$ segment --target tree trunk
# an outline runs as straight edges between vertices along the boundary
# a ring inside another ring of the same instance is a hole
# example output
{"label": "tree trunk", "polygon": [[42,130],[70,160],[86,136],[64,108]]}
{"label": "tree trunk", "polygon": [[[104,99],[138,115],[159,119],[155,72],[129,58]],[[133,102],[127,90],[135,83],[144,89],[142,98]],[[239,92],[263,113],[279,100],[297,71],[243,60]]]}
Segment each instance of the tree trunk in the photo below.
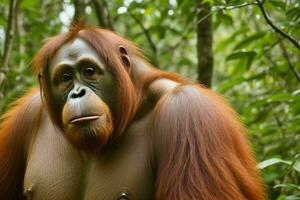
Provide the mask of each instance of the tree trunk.
{"label": "tree trunk", "polygon": [[73,23],[74,23],[80,20],[81,22],[85,22],[85,4],[84,0],[73,0],[73,4],[74,4],[75,11],[73,19]]}
{"label": "tree trunk", "polygon": [[[211,16],[207,17],[206,17],[209,12],[210,12],[210,7],[208,3],[206,3],[202,4],[202,1],[198,0],[196,0],[197,12],[197,41],[198,63],[198,81],[208,87],[210,87],[212,82],[213,68],[213,64],[212,43],[213,39],[212,28],[212,20]],[[206,18],[202,20],[205,16]]]}
{"label": "tree trunk", "polygon": [[13,47],[15,31],[16,30],[18,11],[20,1],[18,0],[10,0],[9,11],[8,15],[6,33],[5,32],[4,52],[1,60],[0,73],[0,99],[2,99],[3,95],[3,85],[5,78],[6,80],[6,75],[9,69],[9,63],[11,59],[11,55]]}
{"label": "tree trunk", "polygon": [[108,28],[106,29],[114,30],[113,25],[113,24],[108,7],[107,2],[104,0],[94,0],[93,3],[95,10],[99,25],[100,26],[103,28]]}

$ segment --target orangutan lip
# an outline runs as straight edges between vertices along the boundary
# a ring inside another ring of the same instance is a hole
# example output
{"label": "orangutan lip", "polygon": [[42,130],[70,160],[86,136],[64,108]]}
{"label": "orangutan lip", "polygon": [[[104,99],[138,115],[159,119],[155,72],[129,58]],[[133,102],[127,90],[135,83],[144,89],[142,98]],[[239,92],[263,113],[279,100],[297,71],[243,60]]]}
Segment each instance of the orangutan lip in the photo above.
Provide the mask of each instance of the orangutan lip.
{"label": "orangutan lip", "polygon": [[88,121],[93,120],[99,119],[101,117],[98,115],[95,115],[91,116],[86,116],[80,117],[70,120],[71,125],[72,124],[84,122]]}

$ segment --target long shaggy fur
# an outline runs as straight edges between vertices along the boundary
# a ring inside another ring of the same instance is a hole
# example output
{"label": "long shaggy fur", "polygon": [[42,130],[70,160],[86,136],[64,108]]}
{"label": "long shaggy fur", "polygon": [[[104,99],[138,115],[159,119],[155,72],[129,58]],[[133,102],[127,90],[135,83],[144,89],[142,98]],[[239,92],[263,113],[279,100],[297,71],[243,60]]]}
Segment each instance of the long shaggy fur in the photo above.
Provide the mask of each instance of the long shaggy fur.
{"label": "long shaggy fur", "polygon": [[[42,97],[45,104],[41,105],[41,99],[38,91],[33,91],[18,101],[2,120],[0,131],[0,199],[20,199],[22,195],[22,188],[26,157],[28,150],[28,141],[38,129],[41,112],[45,112],[44,106],[56,125],[62,128],[61,109],[53,104],[49,86],[48,65],[50,60],[61,46],[77,37],[82,39],[92,46],[95,50],[105,61],[111,72],[117,80],[118,94],[117,116],[113,116],[114,139],[121,137],[130,122],[136,115],[145,99],[147,88],[153,81],[162,78],[173,80],[182,85],[160,98],[154,109],[151,123],[149,127],[151,131],[154,156],[153,162],[156,179],[155,199],[160,200],[178,199],[183,200],[265,200],[263,188],[252,152],[247,143],[244,129],[239,121],[235,112],[226,104],[222,98],[213,92],[199,85],[191,85],[190,82],[176,75],[152,68],[139,52],[137,48],[128,41],[110,31],[78,25],[73,27],[69,32],[50,38],[36,55],[32,62],[34,71],[41,76]],[[125,47],[134,67],[138,67],[136,63],[141,62],[152,70],[134,83],[124,67],[120,56],[117,52],[120,45]]]}
{"label": "long shaggy fur", "polygon": [[245,132],[238,119],[235,112],[224,102],[222,98],[213,92],[198,85],[187,85],[180,86],[160,99],[154,110],[153,120],[151,126],[153,137],[155,141],[154,143],[160,147],[166,147],[155,154],[158,165],[156,189],[155,198],[159,200],[169,200],[173,199],[190,200],[231,200],[235,199],[244,200],[265,200],[262,184],[254,158],[245,138]]}
{"label": "long shaggy fur", "polygon": [[23,199],[22,195],[23,187],[23,181],[25,170],[27,151],[30,139],[38,129],[39,121],[41,116],[42,106],[40,96],[37,90],[33,89],[23,97],[16,101],[10,110],[1,118],[0,131],[0,200],[8,200]]}

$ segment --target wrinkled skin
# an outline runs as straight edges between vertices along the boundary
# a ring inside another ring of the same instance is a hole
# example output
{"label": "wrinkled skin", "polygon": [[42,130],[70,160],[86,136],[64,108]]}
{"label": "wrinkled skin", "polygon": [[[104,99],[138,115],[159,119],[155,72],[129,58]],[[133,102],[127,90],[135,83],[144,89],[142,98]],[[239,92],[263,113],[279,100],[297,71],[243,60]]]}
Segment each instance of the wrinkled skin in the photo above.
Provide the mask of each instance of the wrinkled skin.
{"label": "wrinkled skin", "polygon": [[82,39],[76,39],[71,43],[64,45],[56,54],[50,63],[49,72],[50,70],[50,86],[56,105],[61,105],[62,109],[62,117],[64,134],[76,145],[86,149],[100,148],[107,143],[112,131],[112,118],[110,108],[115,109],[116,90],[114,91],[115,81],[95,51],[89,47]]}
{"label": "wrinkled skin", "polygon": [[[148,115],[133,124],[122,139],[102,151],[100,157],[96,154],[81,153],[68,142],[69,141],[77,147],[98,152],[100,147],[108,141],[103,141],[102,134],[111,135],[112,129],[111,112],[115,107],[115,80],[100,58],[90,46],[80,39],[75,40],[63,46],[56,54],[50,63],[50,87],[57,105],[62,106],[63,134],[67,137],[62,137],[58,130],[51,126],[42,125],[33,144],[25,176],[25,188],[31,188],[34,192],[34,199],[80,199],[80,195],[86,199],[117,199],[122,196],[130,195],[130,199],[152,199],[154,180],[150,164],[149,137],[144,130],[144,125],[148,120]],[[47,116],[43,116],[43,122],[47,121]],[[80,188],[86,188],[82,195]]]}

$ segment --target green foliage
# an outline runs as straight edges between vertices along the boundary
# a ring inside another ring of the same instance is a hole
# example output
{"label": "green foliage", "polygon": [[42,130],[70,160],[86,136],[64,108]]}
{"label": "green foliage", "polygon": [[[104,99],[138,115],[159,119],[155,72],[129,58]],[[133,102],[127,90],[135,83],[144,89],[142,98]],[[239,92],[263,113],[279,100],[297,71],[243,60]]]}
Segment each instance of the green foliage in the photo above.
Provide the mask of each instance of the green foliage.
{"label": "green foliage", "polygon": [[[232,6],[243,5],[244,1],[229,2],[224,4],[215,1],[213,6],[224,6],[223,12],[234,19],[231,27],[216,15],[214,16],[216,25],[214,34],[215,38],[215,74],[214,78],[215,88],[224,94],[241,115],[242,119],[246,124],[259,159],[264,179],[268,185],[269,198],[279,200],[300,199],[299,153],[300,149],[299,136],[300,127],[299,82],[291,70],[289,62],[296,71],[300,71],[300,51],[286,39],[272,29],[266,22],[259,7],[255,4],[234,9],[226,10]],[[264,7],[274,24],[284,32],[299,41],[300,21],[299,1],[265,0]],[[284,51],[288,52],[288,57],[284,56]],[[247,1],[247,3],[255,3],[255,1]]]}
{"label": "green foliage", "polygon": [[[262,174],[267,185],[270,199],[283,200],[300,199],[300,160],[299,156],[300,148],[300,91],[299,82],[290,68],[300,71],[300,51],[293,44],[276,32],[266,22],[255,0],[203,0],[211,5],[211,13],[213,17],[214,37],[214,77],[213,88],[223,94],[231,103],[240,114],[249,131],[249,135],[260,162],[259,166],[262,170]],[[119,33],[137,44],[144,52],[151,62],[163,69],[176,72],[194,79],[197,79],[197,37],[196,32],[197,20],[195,1],[183,0],[117,0],[107,2],[114,28]],[[65,30],[72,20],[72,14],[73,4],[69,1],[43,1],[23,0],[20,6],[12,56],[5,84],[6,96],[0,101],[6,105],[23,93],[25,89],[33,85],[37,85],[37,78],[32,76],[29,68],[31,59],[42,43],[43,39]],[[299,0],[265,0],[263,6],[275,25],[294,39],[300,42],[300,9]],[[5,14],[0,16],[0,53],[3,54],[4,42],[4,34],[7,24],[9,1],[5,0],[0,3],[0,12]],[[97,17],[90,0],[86,7],[92,10],[85,15],[89,24],[98,24]]]}
{"label": "green foliage", "polygon": [[[20,4],[21,13],[18,13],[18,22],[15,30],[12,54],[9,65],[9,69],[4,87],[5,96],[0,105],[4,104],[4,108],[8,106],[10,102],[14,100],[25,92],[27,88],[31,87],[33,85],[37,85],[36,76],[32,76],[32,73],[30,69],[30,62],[34,54],[41,45],[43,40],[47,37],[51,36],[59,32],[62,26],[61,22],[57,19],[58,13],[62,11],[62,5],[57,4],[53,1],[43,1],[43,2],[28,0],[23,0]],[[4,3],[0,3],[0,9],[5,11],[5,15],[0,15],[0,30],[6,30],[9,5],[9,1]],[[1,47],[4,47],[4,35],[0,39]],[[1,48],[1,53],[3,52],[3,48]],[[2,21],[6,23],[1,24]]]}

